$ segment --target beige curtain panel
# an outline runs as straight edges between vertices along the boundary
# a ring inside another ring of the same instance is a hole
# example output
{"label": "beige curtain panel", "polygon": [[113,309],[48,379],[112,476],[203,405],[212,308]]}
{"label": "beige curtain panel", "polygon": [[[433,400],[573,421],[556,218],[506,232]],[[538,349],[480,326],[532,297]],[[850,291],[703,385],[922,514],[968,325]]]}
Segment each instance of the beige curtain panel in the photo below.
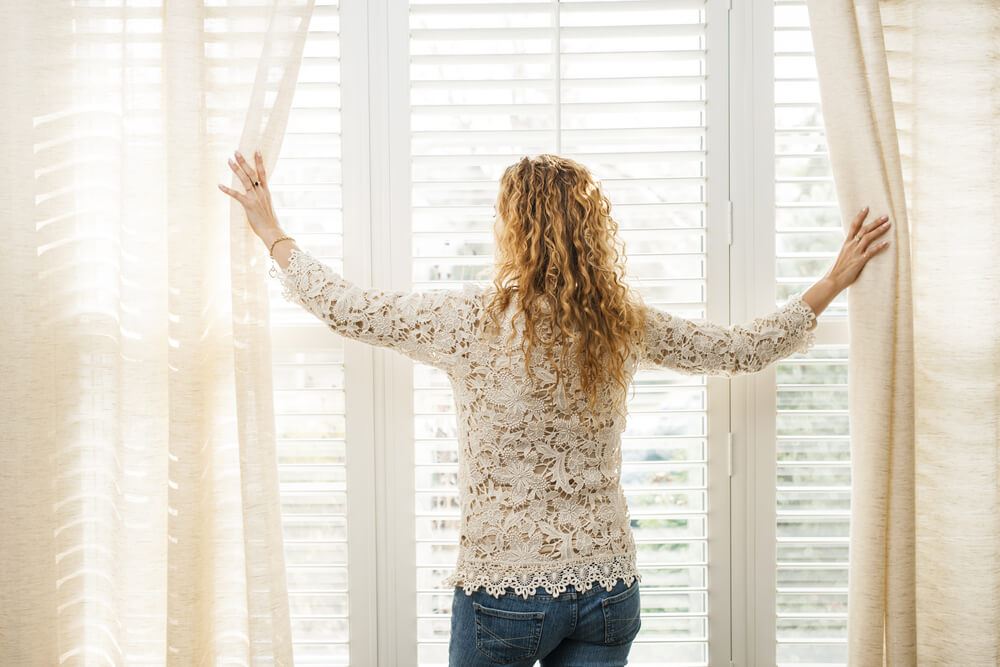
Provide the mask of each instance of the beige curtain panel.
{"label": "beige curtain panel", "polygon": [[1000,121],[1000,6],[992,0],[808,0],[831,163],[845,223],[864,205],[871,205],[871,218],[888,213],[895,238],[883,260],[872,261],[849,293],[850,360],[849,387],[852,442],[852,496],[849,588],[848,661],[851,666],[1000,665],[1000,431],[1000,145],[997,128]]}
{"label": "beige curtain panel", "polygon": [[7,352],[0,356],[0,508],[0,665],[155,664],[188,665],[291,665],[292,654],[276,471],[266,284],[267,250],[253,237],[238,206],[215,187],[232,179],[225,157],[238,147],[248,156],[259,145],[272,168],[280,148],[314,0],[185,1],[124,3],[16,0],[0,3],[0,146],[0,211],[4,231],[0,283],[6,309],[0,328]]}

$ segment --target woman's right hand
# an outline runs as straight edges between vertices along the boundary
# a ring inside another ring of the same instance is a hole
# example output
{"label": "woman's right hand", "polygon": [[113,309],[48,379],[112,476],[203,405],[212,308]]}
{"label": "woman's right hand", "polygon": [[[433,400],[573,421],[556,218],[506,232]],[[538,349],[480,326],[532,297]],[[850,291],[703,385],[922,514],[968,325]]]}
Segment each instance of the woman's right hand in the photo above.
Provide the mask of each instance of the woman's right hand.
{"label": "woman's right hand", "polygon": [[852,222],[846,239],[834,264],[826,274],[841,291],[855,282],[868,261],[888,247],[888,240],[875,243],[875,239],[887,232],[891,226],[887,216],[883,216],[863,226],[864,221],[870,209],[866,206],[856,216]]}

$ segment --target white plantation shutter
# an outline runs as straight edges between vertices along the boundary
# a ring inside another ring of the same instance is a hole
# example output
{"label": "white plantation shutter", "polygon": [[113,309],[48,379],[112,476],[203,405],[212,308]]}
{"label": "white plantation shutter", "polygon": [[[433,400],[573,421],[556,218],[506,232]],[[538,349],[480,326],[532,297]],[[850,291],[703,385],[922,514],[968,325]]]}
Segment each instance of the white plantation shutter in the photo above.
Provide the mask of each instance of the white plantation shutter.
{"label": "white plantation shutter", "polygon": [[[277,446],[289,597],[296,664],[349,665],[347,522],[348,509],[344,339],[317,324],[317,320],[305,310],[282,299],[276,281],[270,281]],[[343,271],[343,205],[341,143],[339,7],[336,0],[318,0],[311,23],[282,151],[270,182],[276,209],[283,228],[303,247],[338,271]]]}
{"label": "white plantation shutter", "polygon": [[[524,155],[551,151],[582,161],[602,181],[625,239],[631,281],[652,304],[684,316],[725,320],[728,261],[726,217],[728,156],[725,7],[694,0],[622,0],[610,2],[409,3],[409,34],[412,287],[457,287],[464,281],[486,282],[492,271],[493,206],[502,169]],[[724,453],[728,406],[724,382],[658,370],[638,374],[623,449],[623,475],[643,577],[643,627],[630,655],[630,664],[710,664],[710,648],[729,659],[728,486]],[[459,511],[457,499],[457,426],[449,384],[445,374],[418,364],[413,369],[417,639],[419,665],[446,665],[451,591],[435,588],[457,558]]]}
{"label": "white plantation shutter", "polygon": [[[823,314],[818,346],[807,355],[796,355],[777,364],[776,465],[776,524],[775,657],[777,665],[819,665],[846,664],[846,630],[850,501],[850,441],[847,406],[847,379],[846,294],[840,294]],[[825,139],[807,11],[804,1],[777,0],[774,7],[775,179],[776,268],[778,301],[809,286],[830,266],[843,242],[842,214],[837,205]]]}

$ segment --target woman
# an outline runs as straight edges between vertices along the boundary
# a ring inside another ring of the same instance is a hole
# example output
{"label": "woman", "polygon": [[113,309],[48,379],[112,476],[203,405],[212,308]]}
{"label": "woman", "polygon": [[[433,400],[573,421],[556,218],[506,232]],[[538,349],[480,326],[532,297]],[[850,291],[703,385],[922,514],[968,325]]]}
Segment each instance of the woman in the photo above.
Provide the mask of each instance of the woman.
{"label": "woman", "polygon": [[491,286],[404,293],[359,288],[332,271],[282,232],[273,210],[260,152],[251,166],[238,152],[230,164],[247,192],[219,187],[244,205],[249,222],[279,266],[283,297],[303,306],[340,335],[397,350],[415,360],[445,370],[451,381],[459,417],[461,532],[457,567],[442,583],[453,588],[450,666],[506,665],[623,665],[640,626],[639,576],[625,495],[620,485],[620,435],[624,428],[627,388],[636,368],[659,365],[685,373],[729,376],[758,371],[777,360],[812,347],[816,316],[857,277],[868,260],[888,245],[873,241],[890,227],[886,216],[862,227],[867,208],[854,217],[849,236],[832,267],[822,279],[771,314],[734,327],[687,320],[645,305],[624,283],[624,259],[617,251],[617,223],[610,217],[610,203],[586,168],[571,160],[548,154],[522,159],[504,171],[496,204],[496,274]]}

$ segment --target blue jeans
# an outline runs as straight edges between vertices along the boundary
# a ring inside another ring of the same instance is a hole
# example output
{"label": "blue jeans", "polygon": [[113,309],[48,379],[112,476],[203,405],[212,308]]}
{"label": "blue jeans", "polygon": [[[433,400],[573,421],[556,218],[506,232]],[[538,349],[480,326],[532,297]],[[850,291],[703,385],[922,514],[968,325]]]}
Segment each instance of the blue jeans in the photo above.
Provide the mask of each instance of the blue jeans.
{"label": "blue jeans", "polygon": [[556,598],[540,586],[535,594],[525,599],[509,588],[497,599],[481,588],[468,595],[458,586],[454,591],[449,652],[449,667],[495,667],[499,665],[531,667],[539,660],[542,667],[613,667],[626,665],[632,642],[641,627],[639,581],[627,585],[619,579],[610,592],[595,582],[589,591],[579,592],[571,585]]}

